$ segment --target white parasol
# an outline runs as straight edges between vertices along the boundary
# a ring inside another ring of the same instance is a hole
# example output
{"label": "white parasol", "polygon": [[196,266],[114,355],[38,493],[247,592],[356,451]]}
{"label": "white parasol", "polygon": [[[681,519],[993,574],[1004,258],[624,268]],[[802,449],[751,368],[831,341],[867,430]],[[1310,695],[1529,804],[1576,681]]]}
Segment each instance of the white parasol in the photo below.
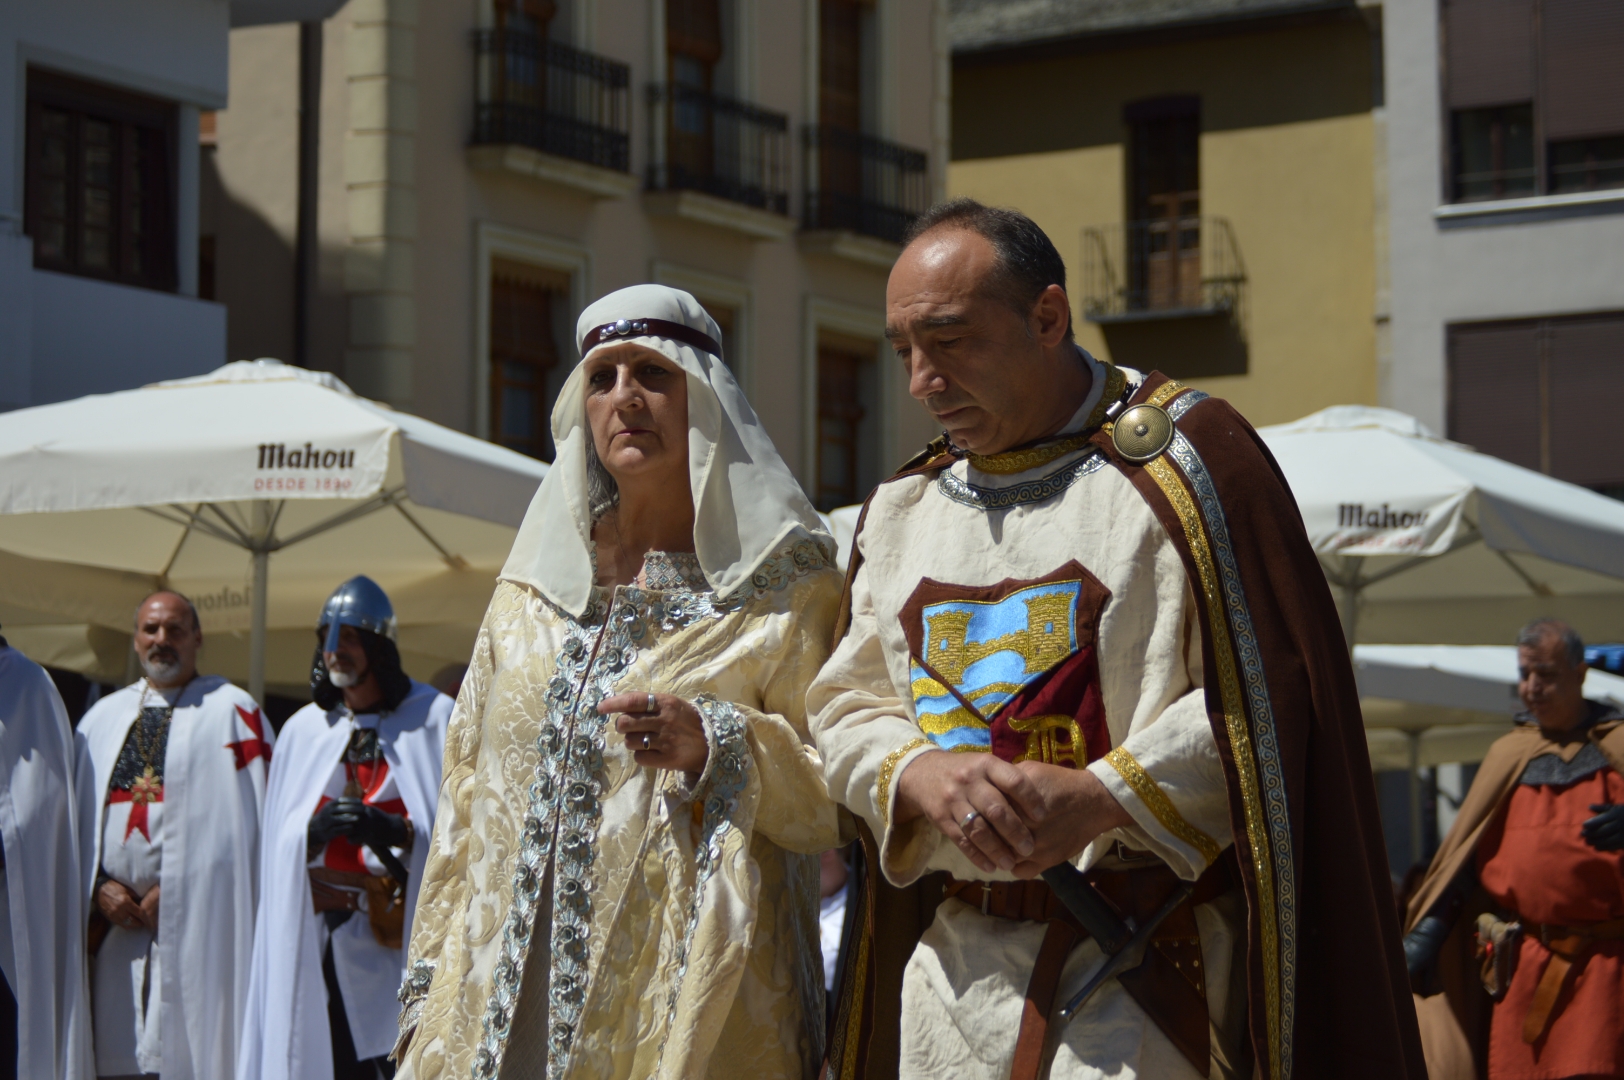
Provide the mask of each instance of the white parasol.
{"label": "white parasol", "polygon": [[1410,416],[1389,409],[1339,405],[1259,432],[1285,472],[1327,577],[1336,590],[1347,639],[1379,642],[1507,644],[1525,621],[1547,615],[1564,618],[1589,640],[1624,640],[1624,503],[1439,438]]}
{"label": "white parasol", "polygon": [[355,573],[367,573],[389,592],[398,612],[402,655],[421,664],[465,658],[518,526],[547,467],[544,463],[357,396],[336,377],[265,360],[228,364],[209,375],[0,414],[0,618],[14,644],[39,656],[108,679],[123,669],[134,606],[152,588],[172,587],[194,599],[204,624],[207,666],[247,682],[258,700],[267,683],[300,686],[307,680],[319,607],[334,586]]}

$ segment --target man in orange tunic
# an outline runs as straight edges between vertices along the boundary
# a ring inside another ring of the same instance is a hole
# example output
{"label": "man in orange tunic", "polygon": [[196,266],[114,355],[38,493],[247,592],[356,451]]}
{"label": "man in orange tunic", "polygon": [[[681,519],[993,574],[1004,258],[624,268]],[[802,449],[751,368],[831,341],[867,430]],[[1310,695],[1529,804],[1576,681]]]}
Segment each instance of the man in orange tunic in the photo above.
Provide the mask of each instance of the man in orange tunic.
{"label": "man in orange tunic", "polygon": [[1409,908],[1405,949],[1418,1000],[1424,1043],[1433,1079],[1487,1075],[1491,1080],[1531,1080],[1624,1075],[1624,823],[1624,712],[1583,698],[1583,646],[1576,632],[1561,622],[1540,619],[1518,636],[1519,693],[1527,709],[1514,730],[1492,746],[1451,830]]}

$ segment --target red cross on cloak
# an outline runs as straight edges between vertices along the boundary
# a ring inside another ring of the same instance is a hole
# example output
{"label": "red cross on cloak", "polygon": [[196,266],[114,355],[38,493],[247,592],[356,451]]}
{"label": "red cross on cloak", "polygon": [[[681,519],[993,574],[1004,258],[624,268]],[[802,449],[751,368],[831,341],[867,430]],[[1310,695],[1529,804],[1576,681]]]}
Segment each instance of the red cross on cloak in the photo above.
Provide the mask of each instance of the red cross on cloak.
{"label": "red cross on cloak", "polygon": [[254,737],[227,744],[226,748],[234,752],[236,768],[239,772],[257,758],[263,758],[268,764],[272,754],[271,747],[263,738],[263,718],[261,712],[257,707],[251,712],[237,705],[236,711]]}
{"label": "red cross on cloak", "polygon": [[150,803],[163,801],[163,782],[151,776],[152,771],[149,766],[143,775],[136,777],[129,790],[113,790],[109,792],[108,804],[128,802],[132,804],[129,815],[124,839],[128,840],[132,832],[139,829],[150,845],[151,839],[149,828],[148,807]]}

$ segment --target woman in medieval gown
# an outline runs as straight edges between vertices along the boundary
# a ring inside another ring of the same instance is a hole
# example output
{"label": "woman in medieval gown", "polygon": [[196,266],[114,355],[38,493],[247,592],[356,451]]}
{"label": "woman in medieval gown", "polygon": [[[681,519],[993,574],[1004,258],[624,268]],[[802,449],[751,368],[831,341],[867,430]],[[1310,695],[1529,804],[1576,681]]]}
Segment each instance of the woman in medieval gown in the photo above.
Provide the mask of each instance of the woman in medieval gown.
{"label": "woman in medieval gown", "polygon": [[819,852],[841,843],[840,824],[806,728],[804,690],[826,656],[841,588],[832,541],[720,358],[719,328],[688,293],[645,284],[604,296],[581,315],[576,336],[583,358],[562,389],[551,420],[558,453],[530,508],[486,615],[448,732],[443,785],[411,943],[397,1056],[403,1078],[813,1077],[822,1055],[823,1003],[818,927]]}

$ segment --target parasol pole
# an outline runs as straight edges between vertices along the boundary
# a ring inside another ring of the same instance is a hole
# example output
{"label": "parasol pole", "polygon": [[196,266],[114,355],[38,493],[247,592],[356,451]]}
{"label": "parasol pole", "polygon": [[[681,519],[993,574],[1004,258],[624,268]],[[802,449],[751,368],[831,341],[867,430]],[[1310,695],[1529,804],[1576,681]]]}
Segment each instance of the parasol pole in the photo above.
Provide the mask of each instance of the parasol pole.
{"label": "parasol pole", "polygon": [[1406,730],[1405,734],[1408,746],[1408,775],[1410,861],[1412,865],[1423,858],[1422,799],[1422,790],[1420,772],[1420,757],[1422,730]]}
{"label": "parasol pole", "polygon": [[272,522],[271,503],[266,500],[257,500],[253,505],[252,559],[253,565],[253,582],[251,600],[251,628],[249,670],[249,692],[254,701],[262,706],[264,702],[268,600],[268,572],[270,540]]}
{"label": "parasol pole", "polygon": [[1342,601],[1340,615],[1347,648],[1351,657],[1354,651],[1357,628],[1358,604],[1363,585],[1362,568],[1364,556],[1348,556],[1343,559],[1343,570],[1339,582]]}

